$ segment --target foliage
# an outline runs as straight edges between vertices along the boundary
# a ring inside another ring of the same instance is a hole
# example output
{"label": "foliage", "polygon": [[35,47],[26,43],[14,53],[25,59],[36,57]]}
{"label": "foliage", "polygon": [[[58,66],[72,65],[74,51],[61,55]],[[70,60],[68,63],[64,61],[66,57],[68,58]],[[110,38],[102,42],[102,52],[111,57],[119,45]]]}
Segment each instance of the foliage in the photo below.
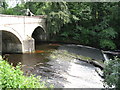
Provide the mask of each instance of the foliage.
{"label": "foliage", "polygon": [[[79,41],[81,44],[88,45],[99,48],[106,49],[114,49],[119,48],[118,43],[120,42],[115,41],[119,36],[120,38],[119,34],[120,32],[117,30],[119,30],[118,21],[116,18],[118,18],[120,20],[118,16],[120,13],[118,9],[119,9],[118,5],[120,4],[118,3],[113,3],[115,2],[107,3],[100,2],[96,3],[78,2],[73,3],[69,2],[68,5],[69,10],[71,14],[71,22],[66,25],[64,25],[65,29],[63,28],[64,29],[60,32],[62,36],[63,35],[68,37],[67,38],[71,37],[71,35],[72,34],[72,39],[75,40]],[[66,32],[66,29],[68,29],[70,30]],[[72,30],[72,33],[70,34],[69,32],[71,32]],[[114,24],[115,26],[111,25]],[[114,20],[112,19],[115,18]],[[114,21],[115,20],[117,21]]]}
{"label": "foliage", "polygon": [[43,82],[40,82],[40,78],[38,77],[34,77],[34,75],[30,75],[29,77],[23,75],[23,73],[20,69],[20,66],[12,67],[14,66],[9,65],[7,61],[3,60],[0,60],[0,87],[3,88],[45,88],[45,86]]}
{"label": "foliage", "polygon": [[47,29],[49,29],[49,33],[55,34],[59,32],[64,24],[68,23],[70,21],[69,18],[69,13],[70,15],[66,2],[47,2],[45,3],[44,3],[40,5],[41,7],[37,10],[37,14],[42,14],[47,15],[48,19],[47,17],[47,23],[49,28]]}
{"label": "foliage", "polygon": [[0,8],[1,6],[4,10],[7,9],[8,5],[5,0],[4,2],[0,1],[0,2]]}
{"label": "foliage", "polygon": [[107,49],[111,49],[112,50],[116,48],[116,47],[115,43],[111,40],[107,39],[101,39],[100,42],[100,46],[103,48]]}
{"label": "foliage", "polygon": [[8,5],[6,2],[4,2],[0,1],[0,13],[2,13],[7,9]]}
{"label": "foliage", "polygon": [[114,60],[108,60],[110,61],[106,62],[106,66],[104,70],[104,78],[105,76],[104,82],[105,86],[111,87],[116,86],[114,87],[120,89],[120,58],[115,57]]}
{"label": "foliage", "polygon": [[3,3],[0,4],[2,6],[0,9],[0,13],[8,14],[21,15],[25,15],[24,10],[25,9],[29,8],[31,12],[32,12],[36,15],[47,15],[47,25],[50,36],[53,36],[54,39],[56,35],[59,38],[64,38],[62,39],[66,40],[69,38],[73,40],[71,41],[76,41],[80,43],[80,44],[93,46],[94,47],[105,49],[119,49],[120,45],[120,41],[119,43],[118,41],[120,37],[120,30],[119,26],[120,20],[120,2],[68,2],[63,1],[59,2],[28,2],[20,4],[18,4],[13,8],[5,8],[4,10]]}

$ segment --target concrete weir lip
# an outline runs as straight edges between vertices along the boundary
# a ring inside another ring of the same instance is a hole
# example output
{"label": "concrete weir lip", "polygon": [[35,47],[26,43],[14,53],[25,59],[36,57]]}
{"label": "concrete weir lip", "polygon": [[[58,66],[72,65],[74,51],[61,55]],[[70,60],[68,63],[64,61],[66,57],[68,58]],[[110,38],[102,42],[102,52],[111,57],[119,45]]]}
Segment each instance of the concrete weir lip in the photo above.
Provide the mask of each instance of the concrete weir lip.
{"label": "concrete weir lip", "polygon": [[82,61],[92,64],[97,67],[102,68],[100,69],[104,69],[105,66],[104,63],[105,58],[104,57],[102,51],[96,48],[91,47],[87,46],[79,45],[71,44],[67,44],[69,45],[64,45],[59,47],[59,50],[65,50],[69,53],[72,53],[72,56],[70,57],[72,57],[81,61]]}

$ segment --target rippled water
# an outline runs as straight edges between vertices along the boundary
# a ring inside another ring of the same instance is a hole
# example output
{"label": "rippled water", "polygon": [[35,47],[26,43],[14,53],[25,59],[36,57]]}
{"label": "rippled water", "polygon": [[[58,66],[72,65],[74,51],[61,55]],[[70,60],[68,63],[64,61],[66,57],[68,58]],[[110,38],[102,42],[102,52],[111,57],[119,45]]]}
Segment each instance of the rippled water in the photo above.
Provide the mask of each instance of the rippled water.
{"label": "rippled water", "polygon": [[[25,73],[31,73],[36,75],[37,76],[41,76],[42,81],[46,81],[47,83],[47,85],[52,84],[55,86],[53,87],[62,88],[103,88],[102,80],[100,76],[99,76],[95,70],[97,68],[92,65],[85,62],[83,62],[79,60],[72,58],[69,57],[64,55],[64,52],[63,54],[59,54],[55,57],[50,57],[52,53],[58,49],[61,50],[67,50],[70,52],[77,52],[82,49],[77,49],[80,47],[74,45],[74,48],[73,45],[68,45],[50,44],[43,44],[41,45],[37,45],[36,47],[36,51],[35,53],[27,54],[11,54],[8,61],[14,64],[14,66],[19,62],[20,62],[24,65],[23,68],[22,68]],[[98,57],[100,56],[98,53]],[[85,51],[84,52],[85,54]],[[61,57],[58,57],[59,56]]]}

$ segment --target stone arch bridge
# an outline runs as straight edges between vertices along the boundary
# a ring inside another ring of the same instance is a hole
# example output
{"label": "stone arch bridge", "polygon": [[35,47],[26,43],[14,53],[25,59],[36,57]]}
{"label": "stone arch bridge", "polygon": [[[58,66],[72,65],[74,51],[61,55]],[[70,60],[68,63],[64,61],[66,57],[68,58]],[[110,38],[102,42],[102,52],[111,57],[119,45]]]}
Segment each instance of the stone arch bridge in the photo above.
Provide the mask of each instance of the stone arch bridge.
{"label": "stone arch bridge", "polygon": [[47,40],[47,35],[48,37],[46,29],[46,16],[40,15],[42,16],[25,16],[9,15],[4,15],[0,14],[0,52],[7,52],[14,53],[12,52],[19,53],[25,53],[34,52],[35,48],[35,40],[40,40],[44,41]]}

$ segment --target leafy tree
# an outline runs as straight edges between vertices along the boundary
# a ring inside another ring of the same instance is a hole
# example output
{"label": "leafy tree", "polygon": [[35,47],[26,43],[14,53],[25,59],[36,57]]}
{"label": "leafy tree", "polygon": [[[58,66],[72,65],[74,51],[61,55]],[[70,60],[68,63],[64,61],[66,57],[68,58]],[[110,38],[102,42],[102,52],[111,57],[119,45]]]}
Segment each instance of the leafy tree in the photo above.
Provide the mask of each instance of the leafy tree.
{"label": "leafy tree", "polygon": [[40,14],[47,15],[48,18],[47,19],[48,27],[50,28],[48,28],[50,33],[55,34],[57,34],[61,29],[61,27],[70,21],[69,16],[70,13],[69,12],[66,2],[46,2],[41,4],[42,6],[37,10],[37,14]]}
{"label": "leafy tree", "polygon": [[3,8],[5,9],[3,10],[7,9],[8,5],[6,2],[7,1],[1,2],[0,0],[0,6]]}
{"label": "leafy tree", "polygon": [[114,87],[118,89],[120,89],[120,59],[116,57],[115,56],[114,60],[108,60],[110,61],[106,62],[106,66],[104,70],[104,77],[105,77],[104,81],[104,85],[109,88],[110,87]]}
{"label": "leafy tree", "polygon": [[8,8],[8,5],[5,0],[4,2],[2,1],[0,1],[0,13],[4,13],[7,8]]}
{"label": "leafy tree", "polygon": [[[71,36],[69,32],[73,32],[72,34],[73,40],[76,40],[85,45],[96,46],[100,48],[107,49],[116,49],[118,43],[114,41],[117,37],[118,37],[119,33],[116,29],[116,27],[110,24],[113,20],[114,21],[112,17],[116,18],[118,17],[118,3],[105,3],[101,2],[95,3],[91,2],[91,3],[84,2],[80,3],[82,2],[70,3],[72,2],[68,3],[68,7],[71,14],[71,22],[66,25],[65,28],[65,30],[64,27],[60,35],[67,36],[68,39]],[[69,30],[66,31],[67,27],[66,29],[67,26]],[[66,32],[65,34],[64,35],[64,30]],[[115,11],[113,10],[115,7]],[[115,23],[119,24],[116,22],[115,22]],[[115,14],[116,12],[117,14]],[[115,15],[117,16],[114,16]]]}
{"label": "leafy tree", "polygon": [[64,2],[29,2],[23,3],[20,5],[16,5],[16,7],[12,8],[8,8],[5,10],[1,9],[0,7],[0,12],[3,11],[4,11],[4,14],[24,15],[25,15],[23,10],[28,8],[36,15],[47,15],[47,24],[48,30],[50,35],[54,37],[57,36],[58,38],[62,38],[63,40],[67,40],[69,37],[72,41],[76,41],[80,43],[80,44],[93,46],[94,47],[105,49],[111,49],[113,50],[120,47],[120,42],[118,42],[118,41],[120,37],[120,30],[119,26],[120,20],[119,13],[120,15],[120,2],[77,2],[68,2],[62,1]]}

